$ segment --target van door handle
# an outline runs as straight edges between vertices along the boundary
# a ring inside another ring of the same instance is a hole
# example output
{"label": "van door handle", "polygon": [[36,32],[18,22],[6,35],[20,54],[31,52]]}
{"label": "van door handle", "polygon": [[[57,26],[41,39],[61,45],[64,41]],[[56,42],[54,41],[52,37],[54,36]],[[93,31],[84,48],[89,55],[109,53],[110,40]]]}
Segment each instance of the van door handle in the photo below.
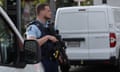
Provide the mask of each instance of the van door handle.
{"label": "van door handle", "polygon": [[77,41],[84,42],[85,40],[85,38],[65,38],[62,40],[67,41]]}

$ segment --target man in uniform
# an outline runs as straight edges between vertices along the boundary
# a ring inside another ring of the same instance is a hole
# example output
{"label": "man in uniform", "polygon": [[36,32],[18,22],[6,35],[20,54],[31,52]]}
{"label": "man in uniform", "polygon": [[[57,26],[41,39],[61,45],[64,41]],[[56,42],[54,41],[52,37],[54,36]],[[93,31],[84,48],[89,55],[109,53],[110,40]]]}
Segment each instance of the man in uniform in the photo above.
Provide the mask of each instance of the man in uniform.
{"label": "man in uniform", "polygon": [[41,61],[44,67],[45,72],[58,72],[58,64],[57,60],[51,60],[49,54],[50,50],[54,47],[54,43],[58,41],[56,38],[56,37],[53,36],[46,32],[45,28],[49,27],[48,26],[47,23],[49,22],[47,22],[50,18],[51,20],[51,12],[50,8],[48,4],[38,4],[36,7],[36,20],[31,22],[29,26],[27,28],[26,33],[27,39],[33,39],[37,40],[41,49],[42,55],[42,59]]}

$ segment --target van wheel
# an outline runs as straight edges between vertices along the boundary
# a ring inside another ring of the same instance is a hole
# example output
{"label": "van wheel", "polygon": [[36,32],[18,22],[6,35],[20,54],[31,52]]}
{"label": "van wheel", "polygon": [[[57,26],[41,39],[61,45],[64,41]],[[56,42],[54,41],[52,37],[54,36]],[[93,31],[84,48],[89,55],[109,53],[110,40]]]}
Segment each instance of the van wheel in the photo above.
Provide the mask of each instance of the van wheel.
{"label": "van wheel", "polygon": [[60,68],[61,72],[69,72],[70,66],[71,65],[60,65]]}
{"label": "van wheel", "polygon": [[118,65],[117,70],[120,71],[120,52],[119,50],[119,54]]}
{"label": "van wheel", "polygon": [[120,53],[119,56],[118,65],[118,69],[120,72]]}

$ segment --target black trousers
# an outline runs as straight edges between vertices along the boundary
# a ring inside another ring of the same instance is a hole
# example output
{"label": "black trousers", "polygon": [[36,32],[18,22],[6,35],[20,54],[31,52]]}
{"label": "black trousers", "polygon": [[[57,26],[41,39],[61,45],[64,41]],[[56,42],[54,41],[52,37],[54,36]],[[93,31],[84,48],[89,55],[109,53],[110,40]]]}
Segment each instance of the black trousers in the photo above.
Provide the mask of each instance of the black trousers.
{"label": "black trousers", "polygon": [[43,67],[44,65],[45,72],[58,72],[58,62],[57,61],[53,61],[49,59],[43,59],[42,61]]}

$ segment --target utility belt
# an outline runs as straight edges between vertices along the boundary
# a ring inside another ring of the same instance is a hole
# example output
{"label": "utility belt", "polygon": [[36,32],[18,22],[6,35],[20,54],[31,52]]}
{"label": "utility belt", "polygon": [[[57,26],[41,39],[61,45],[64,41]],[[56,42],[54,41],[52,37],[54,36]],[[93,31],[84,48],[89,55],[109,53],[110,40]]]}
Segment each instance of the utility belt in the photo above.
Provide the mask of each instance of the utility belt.
{"label": "utility belt", "polygon": [[60,53],[58,50],[51,49],[53,50],[49,50],[51,51],[49,52],[44,55],[42,55],[42,60],[46,59],[50,59],[50,60],[54,61],[58,60]]}

